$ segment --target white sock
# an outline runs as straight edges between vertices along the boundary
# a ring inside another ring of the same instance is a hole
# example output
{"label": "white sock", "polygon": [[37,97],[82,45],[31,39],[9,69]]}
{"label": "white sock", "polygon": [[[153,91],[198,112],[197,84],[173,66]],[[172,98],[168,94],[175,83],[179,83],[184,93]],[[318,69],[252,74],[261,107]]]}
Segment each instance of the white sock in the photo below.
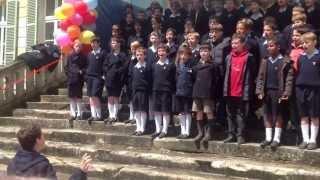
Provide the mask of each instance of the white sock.
{"label": "white sock", "polygon": [[72,117],[76,117],[76,113],[77,109],[76,100],[72,98],[70,100],[70,114]]}
{"label": "white sock", "polygon": [[156,115],[155,113],[155,118],[156,132],[159,133],[161,132],[162,127],[161,123],[162,125],[162,115],[157,113]]}
{"label": "white sock", "polygon": [[140,125],[141,127],[140,122],[141,115],[140,112],[135,112],[134,115],[135,118],[134,118],[136,122],[136,132],[140,131]]}
{"label": "white sock", "polygon": [[131,120],[135,119],[133,108],[133,106],[131,102],[129,103],[129,107],[130,113],[129,120]]}
{"label": "white sock", "polygon": [[186,129],[186,115],[184,114],[180,114],[182,115],[179,115],[181,130],[181,134],[183,135],[187,133],[185,131]]}
{"label": "white sock", "polygon": [[302,130],[303,142],[309,143],[309,124],[302,124],[301,127]]}
{"label": "white sock", "polygon": [[141,120],[140,124],[141,122],[140,126],[141,125],[140,131],[143,132],[145,131],[147,117],[147,113],[145,112],[141,112]]}
{"label": "white sock", "polygon": [[266,141],[271,142],[272,140],[272,128],[265,128],[265,134],[266,138],[265,136],[266,140]]}
{"label": "white sock", "polygon": [[163,127],[162,132],[166,134],[167,134],[168,128],[168,126],[170,122],[170,115],[166,114],[167,115],[163,115]]}
{"label": "white sock", "polygon": [[102,118],[101,109],[101,107],[97,107],[95,108],[96,110],[96,118],[100,118],[98,119]]}
{"label": "white sock", "polygon": [[118,117],[118,113],[120,105],[121,104],[116,103],[113,105],[114,109],[114,115],[116,119]]}
{"label": "white sock", "polygon": [[189,114],[186,114],[186,124],[185,129],[186,127],[185,131],[185,135],[189,135],[188,136],[190,135],[191,124],[192,118],[191,113],[187,113]]}
{"label": "white sock", "polygon": [[276,126],[275,131],[273,141],[277,141],[276,142],[280,143],[281,135],[282,128],[277,128]]}
{"label": "white sock", "polygon": [[319,126],[317,126],[311,123],[311,130],[310,128],[311,132],[310,141],[308,142],[312,143],[316,143],[316,141],[319,129]]}
{"label": "white sock", "polygon": [[83,107],[82,109],[82,104],[80,99],[78,99],[77,102],[77,115],[78,117],[82,117]]}
{"label": "white sock", "polygon": [[113,111],[113,105],[109,103],[108,104],[109,118],[114,118]]}
{"label": "white sock", "polygon": [[95,106],[91,105],[90,107],[91,111],[91,117],[96,118],[96,110]]}

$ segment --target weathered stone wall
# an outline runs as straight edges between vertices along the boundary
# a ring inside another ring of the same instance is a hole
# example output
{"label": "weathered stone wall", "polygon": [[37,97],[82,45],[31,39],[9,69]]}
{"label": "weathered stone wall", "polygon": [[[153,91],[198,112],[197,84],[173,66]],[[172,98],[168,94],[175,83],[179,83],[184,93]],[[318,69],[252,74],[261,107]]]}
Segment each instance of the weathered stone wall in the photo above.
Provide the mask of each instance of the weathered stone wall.
{"label": "weathered stone wall", "polygon": [[17,62],[14,64],[0,70],[0,114],[5,114],[11,112],[12,108],[16,107],[22,104],[27,100],[38,96],[42,93],[47,92],[49,89],[56,88],[62,84],[66,79],[64,71],[64,67],[65,61],[61,60],[57,66],[54,71],[50,72],[45,68],[41,68],[39,72],[34,71],[30,71],[24,62]]}

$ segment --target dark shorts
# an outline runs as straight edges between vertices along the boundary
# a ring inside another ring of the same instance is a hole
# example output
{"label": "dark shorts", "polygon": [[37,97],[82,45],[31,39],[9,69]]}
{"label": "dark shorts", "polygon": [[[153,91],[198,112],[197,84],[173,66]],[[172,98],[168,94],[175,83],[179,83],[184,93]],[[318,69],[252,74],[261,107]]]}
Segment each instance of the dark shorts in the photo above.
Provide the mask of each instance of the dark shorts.
{"label": "dark shorts", "polygon": [[148,101],[149,97],[147,92],[142,91],[138,91],[132,94],[132,100],[133,110],[136,111],[140,111],[147,112],[148,110]]}
{"label": "dark shorts", "polygon": [[87,95],[90,97],[100,97],[102,96],[103,86],[103,80],[100,78],[89,76],[87,78]]}
{"label": "dark shorts", "polygon": [[187,112],[191,112],[192,110],[192,102],[193,102],[191,97],[175,96],[174,99],[174,112],[179,113]]}
{"label": "dark shorts", "polygon": [[296,87],[296,95],[297,103],[300,115],[300,117],[311,117],[313,118],[320,117],[320,88],[318,87],[309,87],[300,86]]}
{"label": "dark shorts", "polygon": [[68,97],[71,98],[82,98],[83,94],[83,87],[84,83],[82,80],[81,82],[70,84],[68,84]]}
{"label": "dark shorts", "polygon": [[120,97],[121,92],[121,88],[117,88],[107,87],[106,86],[107,92],[108,97],[112,96],[113,97]]}
{"label": "dark shorts", "polygon": [[264,98],[264,113],[268,115],[278,115],[282,112],[281,109],[281,103],[279,103],[279,98],[280,98],[278,90],[273,90],[269,89],[271,90],[267,90],[266,94]]}
{"label": "dark shorts", "polygon": [[152,96],[153,102],[153,111],[156,112],[171,112],[172,110],[172,94],[170,92],[160,91],[154,91]]}

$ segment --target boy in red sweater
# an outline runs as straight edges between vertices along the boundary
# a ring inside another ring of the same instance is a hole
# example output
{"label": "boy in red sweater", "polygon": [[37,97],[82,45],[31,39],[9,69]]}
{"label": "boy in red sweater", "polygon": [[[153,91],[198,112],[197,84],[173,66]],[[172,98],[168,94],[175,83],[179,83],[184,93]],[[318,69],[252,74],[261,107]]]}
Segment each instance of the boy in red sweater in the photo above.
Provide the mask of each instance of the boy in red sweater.
{"label": "boy in red sweater", "polygon": [[248,113],[249,107],[249,102],[253,95],[253,91],[254,85],[253,81],[255,77],[251,76],[255,66],[254,63],[255,61],[253,55],[249,53],[245,46],[245,39],[242,35],[235,34],[232,38],[232,49],[231,53],[227,56],[226,61],[226,70],[224,84],[224,89],[223,93],[227,103],[228,125],[228,131],[229,135],[224,141],[224,143],[233,142],[237,140],[238,145],[245,143],[244,135],[245,121]]}

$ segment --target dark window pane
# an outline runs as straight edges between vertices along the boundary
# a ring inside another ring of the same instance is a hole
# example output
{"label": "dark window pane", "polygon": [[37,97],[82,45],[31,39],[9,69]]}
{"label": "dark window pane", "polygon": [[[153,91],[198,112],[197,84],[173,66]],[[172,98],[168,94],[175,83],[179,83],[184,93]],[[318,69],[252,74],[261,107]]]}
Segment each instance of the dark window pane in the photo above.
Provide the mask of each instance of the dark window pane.
{"label": "dark window pane", "polygon": [[46,16],[53,16],[54,15],[55,5],[55,0],[46,0]]}

